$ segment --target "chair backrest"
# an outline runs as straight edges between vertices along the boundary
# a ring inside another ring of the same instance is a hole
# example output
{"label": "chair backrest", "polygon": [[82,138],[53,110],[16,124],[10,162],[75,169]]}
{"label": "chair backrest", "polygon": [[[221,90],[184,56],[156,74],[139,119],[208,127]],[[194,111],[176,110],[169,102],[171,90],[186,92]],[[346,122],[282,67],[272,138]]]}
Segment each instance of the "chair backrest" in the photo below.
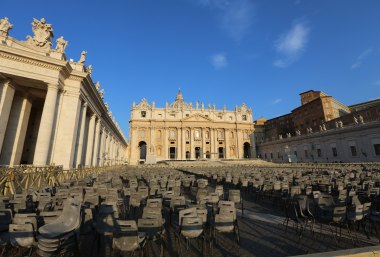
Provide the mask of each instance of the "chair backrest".
{"label": "chair backrest", "polygon": [[363,219],[364,215],[363,213],[364,205],[356,205],[355,208],[355,220],[359,221]]}
{"label": "chair backrest", "polygon": [[232,207],[221,207],[219,210],[219,214],[223,214],[221,215],[228,214],[232,214],[234,218],[234,222],[235,221],[237,217],[236,214],[236,208]]}
{"label": "chair backrest", "polygon": [[218,208],[225,207],[235,207],[235,203],[232,201],[228,201],[220,200],[218,203]]}
{"label": "chair backrest", "polygon": [[49,224],[53,222],[61,215],[62,211],[53,211],[51,212],[40,212],[39,215],[43,220],[44,224]]}
{"label": "chair backrest", "polygon": [[205,223],[207,222],[208,213],[207,209],[197,209],[196,212],[197,212],[197,216],[201,218],[204,224]]}
{"label": "chair backrest", "polygon": [[184,196],[175,196],[171,198],[170,204],[170,208],[174,208],[174,206],[181,206],[186,204],[186,201]]}
{"label": "chair backrest", "polygon": [[320,195],[318,199],[318,205],[331,206],[333,206],[334,205],[333,198],[331,195]]}
{"label": "chair backrest", "polygon": [[224,195],[224,191],[223,186],[219,185],[217,185],[215,189],[215,193],[217,193],[219,197],[223,196]]}
{"label": "chair backrest", "polygon": [[186,237],[189,238],[195,238],[202,234],[203,230],[203,221],[201,217],[185,217],[182,219],[181,228],[181,234]]}
{"label": "chair backrest", "polygon": [[363,213],[364,217],[368,216],[370,214],[371,202],[367,202],[363,204]]}
{"label": "chair backrest", "polygon": [[152,219],[148,219],[142,218],[143,219],[138,219],[138,231],[141,232],[145,232],[148,237],[153,237],[159,235],[162,231],[162,220],[159,218]]}
{"label": "chair backrest", "polygon": [[138,228],[135,220],[116,220],[116,223],[113,232],[113,248],[119,250],[123,252],[131,252],[137,250],[139,247]]}
{"label": "chair backrest", "polygon": [[139,207],[141,203],[142,197],[142,195],[141,194],[136,192],[137,193],[132,193],[129,199],[129,205],[135,207]]}
{"label": "chair backrest", "polygon": [[151,198],[153,199],[148,199],[146,205],[146,207],[158,208],[162,208],[162,198]]}
{"label": "chair backrest", "polygon": [[215,229],[218,229],[216,230],[226,232],[230,232],[234,231],[234,218],[233,214],[229,214],[223,213],[225,214],[216,214],[215,217]]}
{"label": "chair backrest", "polygon": [[9,227],[9,223],[10,225],[12,222],[12,210],[10,209],[0,209],[0,232],[4,231],[8,231]]}
{"label": "chair backrest", "polygon": [[10,224],[9,227],[9,238],[12,245],[12,246],[17,247],[29,248],[33,246],[34,240],[34,232],[33,225],[28,223],[29,224]]}
{"label": "chair backrest", "polygon": [[198,216],[197,211],[197,209],[193,207],[194,208],[190,208],[184,209],[179,211],[179,225],[181,226],[183,218],[188,217],[196,217]]}
{"label": "chair backrest", "polygon": [[31,224],[33,225],[33,229],[36,230],[37,228],[37,217],[35,213],[26,214],[22,213],[23,214],[17,213],[16,213],[13,219],[13,223],[16,224]]}
{"label": "chair backrest", "polygon": [[233,202],[236,203],[240,203],[241,201],[241,199],[240,190],[229,190],[228,200]]}
{"label": "chair backrest", "polygon": [[346,216],[346,207],[344,206],[340,206],[342,207],[334,207],[333,214],[333,221],[336,222],[343,222],[345,220]]}

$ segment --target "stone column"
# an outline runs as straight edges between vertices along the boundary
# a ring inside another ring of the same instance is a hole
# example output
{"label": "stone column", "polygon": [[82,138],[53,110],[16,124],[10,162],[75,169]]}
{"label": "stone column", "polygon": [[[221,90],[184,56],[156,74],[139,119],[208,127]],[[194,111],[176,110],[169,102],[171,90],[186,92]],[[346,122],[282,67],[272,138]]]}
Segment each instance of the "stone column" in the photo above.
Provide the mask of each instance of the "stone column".
{"label": "stone column", "polygon": [[164,160],[168,160],[169,159],[168,152],[168,128],[165,128],[164,137]]}
{"label": "stone column", "polygon": [[194,132],[193,128],[190,128],[190,160],[194,160],[195,158],[195,151],[194,146],[195,148],[194,139]]}
{"label": "stone column", "polygon": [[48,159],[52,137],[52,134],[54,125],[56,108],[58,96],[58,85],[48,84],[47,88],[47,92],[44,104],[38,135],[35,152],[33,164],[36,165],[48,165],[49,160]]}
{"label": "stone column", "polygon": [[81,107],[81,111],[80,130],[79,135],[77,143],[77,147],[76,165],[83,164],[82,155],[83,157],[82,151],[83,153],[84,134],[86,123],[87,105],[87,104],[88,103],[84,102]]}
{"label": "stone column", "polygon": [[219,144],[218,137],[218,133],[217,129],[213,129],[214,139],[215,137],[214,151],[216,154],[215,153],[216,159],[219,159]]}
{"label": "stone column", "polygon": [[181,148],[182,154],[182,160],[186,160],[186,128],[183,128],[182,126],[182,150]]}
{"label": "stone column", "polygon": [[226,159],[230,158],[230,147],[229,138],[230,134],[229,136],[229,132],[226,128],[224,131],[225,136],[224,141],[225,139],[225,157]]}
{"label": "stone column", "polygon": [[206,145],[205,130],[206,132],[205,128],[203,128],[201,129],[202,137],[202,145],[201,158],[206,158]]}
{"label": "stone column", "polygon": [[99,143],[100,132],[101,122],[99,117],[96,122],[95,134],[95,138],[93,150],[92,165],[93,166],[95,167],[98,166],[98,161]]}
{"label": "stone column", "polygon": [[89,124],[87,146],[86,148],[85,163],[86,166],[91,166],[92,162],[93,149],[94,143],[95,125],[96,115],[94,114],[92,114],[90,118]]}
{"label": "stone column", "polygon": [[14,96],[15,91],[14,87],[10,84],[10,81],[7,81],[0,83],[0,156],[4,139],[8,122]]}
{"label": "stone column", "polygon": [[181,128],[177,128],[177,148],[176,152],[177,156],[177,160],[181,160],[182,158],[182,150],[181,137],[182,131],[181,133]]}
{"label": "stone column", "polygon": [[15,96],[13,102],[11,110],[11,114],[9,118],[4,140],[3,148],[0,160],[0,165],[9,165],[11,166],[20,164],[26,134],[27,130],[30,113],[32,104],[26,97],[22,96]]}
{"label": "stone column", "polygon": [[238,159],[243,158],[242,155],[243,155],[242,152],[241,146],[240,142],[242,142],[241,131],[242,130],[237,129],[236,132],[237,144],[236,142],[237,157]]}
{"label": "stone column", "polygon": [[105,141],[104,152],[103,165],[108,165],[108,156],[109,140],[109,135],[107,129],[105,132]]}
{"label": "stone column", "polygon": [[112,167],[114,160],[114,140],[113,136],[111,136],[110,141],[110,151],[109,149],[110,153],[110,164]]}
{"label": "stone column", "polygon": [[104,164],[103,165],[104,152],[105,136],[105,129],[106,128],[102,127],[101,132],[100,142],[99,153],[99,166],[103,166]]}

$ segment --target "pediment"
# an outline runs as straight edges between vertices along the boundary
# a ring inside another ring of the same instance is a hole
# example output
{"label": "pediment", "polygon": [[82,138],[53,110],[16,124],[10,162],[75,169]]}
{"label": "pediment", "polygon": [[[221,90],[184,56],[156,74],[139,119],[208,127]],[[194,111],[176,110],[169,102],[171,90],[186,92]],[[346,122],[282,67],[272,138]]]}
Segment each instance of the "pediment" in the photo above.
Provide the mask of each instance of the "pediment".
{"label": "pediment", "polygon": [[181,120],[184,121],[195,121],[199,122],[206,121],[204,122],[208,121],[212,121],[210,122],[214,121],[208,117],[205,116],[200,114],[194,114],[194,115],[187,117]]}

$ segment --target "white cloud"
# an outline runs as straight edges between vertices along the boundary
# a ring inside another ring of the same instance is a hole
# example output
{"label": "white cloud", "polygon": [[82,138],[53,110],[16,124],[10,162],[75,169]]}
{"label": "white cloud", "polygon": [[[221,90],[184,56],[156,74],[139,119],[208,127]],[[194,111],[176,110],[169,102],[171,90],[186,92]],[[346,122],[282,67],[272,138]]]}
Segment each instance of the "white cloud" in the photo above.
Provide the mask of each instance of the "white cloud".
{"label": "white cloud", "polygon": [[216,53],[218,54],[214,54],[211,58],[211,63],[216,70],[219,70],[227,66],[228,64],[227,60],[226,55],[225,53]]}
{"label": "white cloud", "polygon": [[283,101],[282,100],[282,99],[279,98],[274,100],[270,103],[273,105],[275,105]]}
{"label": "white cloud", "polygon": [[227,34],[231,38],[240,43],[249,32],[253,24],[254,16],[255,12],[253,3],[249,0],[237,0],[232,2],[228,6],[224,11],[220,17],[220,23],[221,27]]}
{"label": "white cloud", "polygon": [[287,67],[299,59],[303,52],[306,47],[308,41],[310,29],[305,22],[296,22],[288,32],[281,35],[275,42],[275,46],[278,56],[278,58],[274,61],[274,65],[281,68],[285,68]]}
{"label": "white cloud", "polygon": [[367,48],[369,49],[364,50],[357,58],[355,62],[351,65],[351,69],[353,69],[351,70],[359,68],[362,64],[362,63],[373,51],[373,49],[371,48]]}
{"label": "white cloud", "polygon": [[229,5],[229,0],[199,0],[199,3],[203,6],[214,8],[224,9],[225,8]]}
{"label": "white cloud", "polygon": [[252,0],[198,0],[198,2],[201,6],[213,9],[217,9],[219,13],[217,17],[218,25],[222,31],[224,31],[229,37],[238,42],[238,43],[242,41],[252,27],[255,15],[255,9]]}

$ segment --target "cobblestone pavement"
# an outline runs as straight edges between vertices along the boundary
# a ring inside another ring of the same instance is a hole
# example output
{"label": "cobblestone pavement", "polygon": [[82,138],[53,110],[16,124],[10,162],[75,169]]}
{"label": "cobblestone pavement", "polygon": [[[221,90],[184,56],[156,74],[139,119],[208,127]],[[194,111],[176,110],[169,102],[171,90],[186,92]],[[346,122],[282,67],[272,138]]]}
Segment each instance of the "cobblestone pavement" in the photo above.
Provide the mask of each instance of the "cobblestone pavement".
{"label": "cobblestone pavement", "polygon": [[[316,231],[313,235],[309,229],[304,232],[301,238],[297,235],[291,222],[286,232],[283,224],[284,218],[284,212],[279,208],[274,208],[269,200],[254,201],[252,195],[244,195],[244,216],[241,215],[241,211],[238,212],[238,222],[240,233],[240,247],[238,248],[234,243],[234,239],[232,235],[218,235],[217,244],[213,246],[211,252],[210,243],[207,239],[204,256],[213,256],[217,257],[226,256],[287,256],[354,248],[376,245],[378,242],[374,234],[368,239],[362,231],[358,232],[358,241],[352,240],[345,229],[342,229],[342,236],[337,245],[327,225],[323,225],[320,234],[320,224],[316,223],[314,230]],[[81,236],[81,243],[80,247],[82,256],[94,256],[98,257],[111,256],[112,240],[110,237],[97,237],[95,233]],[[190,256],[188,257],[202,256],[202,248],[200,242],[195,241],[191,241],[188,250],[184,241],[182,241],[182,250],[180,255],[178,255],[178,244],[175,239],[173,228],[169,227],[169,232],[166,238],[164,256]],[[150,256],[160,256],[159,245],[156,243],[146,244],[145,251],[145,255]]]}

